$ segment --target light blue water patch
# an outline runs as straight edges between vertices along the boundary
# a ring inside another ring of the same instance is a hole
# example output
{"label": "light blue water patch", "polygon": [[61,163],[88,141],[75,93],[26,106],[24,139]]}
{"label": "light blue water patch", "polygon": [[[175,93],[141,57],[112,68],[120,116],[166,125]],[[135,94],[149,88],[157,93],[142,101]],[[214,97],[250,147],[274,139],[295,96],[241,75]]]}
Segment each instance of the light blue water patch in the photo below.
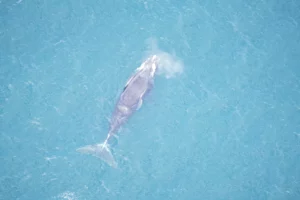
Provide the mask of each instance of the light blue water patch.
{"label": "light blue water patch", "polygon": [[[43,199],[210,199],[300,200],[300,11],[299,1],[165,1],[9,1],[1,0],[0,5],[0,156],[1,160],[0,175],[0,199],[18,199],[22,200]],[[118,142],[113,149],[120,168],[113,169],[97,158],[75,152],[78,147],[101,142],[105,139],[109,126],[108,121],[118,96],[127,80],[143,60],[151,38],[156,39],[160,49],[174,55],[184,63],[184,72],[175,78],[167,79],[163,76],[156,76],[155,86],[143,106],[122,129]]]}

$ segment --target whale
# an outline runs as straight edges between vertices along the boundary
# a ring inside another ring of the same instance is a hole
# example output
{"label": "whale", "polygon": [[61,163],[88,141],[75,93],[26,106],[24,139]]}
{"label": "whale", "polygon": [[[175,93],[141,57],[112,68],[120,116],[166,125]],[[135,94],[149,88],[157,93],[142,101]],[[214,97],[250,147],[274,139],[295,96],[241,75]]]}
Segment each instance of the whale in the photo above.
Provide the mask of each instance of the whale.
{"label": "whale", "polygon": [[159,59],[157,55],[152,55],[145,60],[135,71],[133,74],[128,80],[122,92],[119,97],[114,109],[114,110],[110,119],[109,128],[106,139],[101,143],[94,144],[81,147],[76,150],[79,152],[85,154],[89,154],[99,158],[110,166],[114,168],[119,167],[113,155],[111,148],[110,142],[112,138],[117,137],[116,133],[117,134],[120,129],[136,111],[140,109],[143,103],[143,100],[152,89],[154,84],[154,79],[158,64]]}

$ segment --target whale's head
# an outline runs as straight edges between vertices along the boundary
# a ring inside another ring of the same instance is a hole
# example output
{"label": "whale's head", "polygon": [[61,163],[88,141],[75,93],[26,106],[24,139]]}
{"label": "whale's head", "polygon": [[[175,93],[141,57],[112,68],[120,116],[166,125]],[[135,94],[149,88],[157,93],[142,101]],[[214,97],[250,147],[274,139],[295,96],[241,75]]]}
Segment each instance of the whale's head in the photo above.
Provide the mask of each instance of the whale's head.
{"label": "whale's head", "polygon": [[142,71],[145,75],[148,74],[148,76],[154,77],[155,73],[157,69],[157,65],[159,60],[158,56],[155,55],[148,57],[142,64],[139,68],[136,69],[142,73]]}
{"label": "whale's head", "polygon": [[150,58],[151,60],[150,64],[151,62],[151,76],[154,77],[155,73],[156,72],[159,59],[158,58],[156,55],[154,55]]}

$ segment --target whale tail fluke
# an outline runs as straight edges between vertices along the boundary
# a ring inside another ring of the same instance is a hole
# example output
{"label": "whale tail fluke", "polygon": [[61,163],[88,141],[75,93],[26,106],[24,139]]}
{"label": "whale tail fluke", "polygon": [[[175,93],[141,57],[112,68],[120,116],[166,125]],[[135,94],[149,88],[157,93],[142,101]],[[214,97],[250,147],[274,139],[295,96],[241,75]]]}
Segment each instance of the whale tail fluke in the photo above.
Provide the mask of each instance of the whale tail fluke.
{"label": "whale tail fluke", "polygon": [[114,158],[110,149],[109,144],[106,143],[108,142],[103,142],[105,143],[90,145],[88,145],[77,149],[77,151],[81,153],[88,154],[95,156],[101,159],[109,165],[114,168],[117,168],[117,163]]}

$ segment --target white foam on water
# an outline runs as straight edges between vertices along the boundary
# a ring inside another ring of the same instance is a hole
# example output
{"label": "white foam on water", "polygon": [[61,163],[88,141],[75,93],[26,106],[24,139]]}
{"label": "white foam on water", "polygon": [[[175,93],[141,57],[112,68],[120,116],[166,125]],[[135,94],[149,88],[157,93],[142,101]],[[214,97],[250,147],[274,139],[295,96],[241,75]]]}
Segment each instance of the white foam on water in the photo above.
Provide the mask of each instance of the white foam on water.
{"label": "white foam on water", "polygon": [[60,199],[69,200],[76,200],[77,199],[75,193],[74,192],[66,191],[62,193],[58,196]]}
{"label": "white foam on water", "polygon": [[165,78],[170,79],[168,78],[173,78],[181,74],[184,70],[184,65],[182,61],[173,54],[170,54],[160,49],[159,48],[155,39],[151,38],[146,41],[148,48],[146,52],[146,57],[148,57],[152,55],[157,55],[159,59],[157,71],[157,74],[160,75],[165,76]]}

